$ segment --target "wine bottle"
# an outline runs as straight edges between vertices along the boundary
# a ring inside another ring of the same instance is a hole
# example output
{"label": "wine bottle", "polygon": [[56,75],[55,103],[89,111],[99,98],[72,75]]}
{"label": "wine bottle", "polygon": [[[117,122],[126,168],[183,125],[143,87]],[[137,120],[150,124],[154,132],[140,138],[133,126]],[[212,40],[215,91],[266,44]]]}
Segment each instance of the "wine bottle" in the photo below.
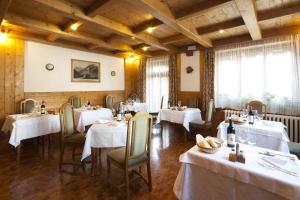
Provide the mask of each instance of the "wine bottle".
{"label": "wine bottle", "polygon": [[41,109],[41,114],[45,114],[46,112],[45,104],[44,100],[42,100]]}
{"label": "wine bottle", "polygon": [[233,147],[235,146],[235,129],[232,125],[232,121],[233,120],[229,119],[229,126],[227,128],[227,146],[232,148]]}
{"label": "wine bottle", "polygon": [[120,109],[121,105],[118,109],[117,114],[117,121],[121,121],[122,120],[121,107]]}
{"label": "wine bottle", "polygon": [[252,106],[250,106],[248,116],[249,124],[254,124],[254,114],[252,110]]}

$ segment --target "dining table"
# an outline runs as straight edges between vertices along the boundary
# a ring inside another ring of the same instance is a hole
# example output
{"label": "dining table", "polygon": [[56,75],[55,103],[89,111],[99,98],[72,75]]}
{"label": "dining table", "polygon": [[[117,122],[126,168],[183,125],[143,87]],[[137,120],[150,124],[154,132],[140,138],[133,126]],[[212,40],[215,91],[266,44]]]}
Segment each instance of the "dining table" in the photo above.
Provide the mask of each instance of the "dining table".
{"label": "dining table", "polygon": [[98,164],[98,159],[101,165],[101,149],[106,148],[113,148],[126,146],[127,132],[127,122],[123,118],[121,121],[117,121],[115,118],[105,119],[102,118],[97,120],[89,129],[87,132],[83,151],[81,161],[92,155],[92,174],[94,175],[96,169]]}
{"label": "dining table", "polygon": [[181,124],[185,129],[185,130],[189,131],[189,122],[194,121],[198,121],[202,119],[201,116],[201,110],[197,108],[185,108],[181,109],[175,108],[171,108],[169,109],[161,109],[159,112],[156,123],[157,122],[158,123],[162,121],[167,121],[172,123]]}
{"label": "dining table", "polygon": [[[286,131],[286,126],[282,122],[263,120],[255,120],[254,124],[249,124],[248,122],[238,123],[237,124],[233,123],[233,127],[235,128],[236,141],[241,142],[241,140],[248,142],[253,139],[253,144],[259,147],[271,149],[287,153],[289,153],[289,149],[288,145],[289,139],[288,135]],[[226,141],[227,137],[227,128],[229,124],[224,121],[219,124],[218,129],[217,137]]]}
{"label": "dining table", "polygon": [[91,125],[97,121],[95,120],[102,119],[108,119],[112,118],[113,115],[111,110],[107,108],[98,108],[96,109],[83,107],[81,108],[74,109],[74,118],[76,129],[77,131],[81,132],[85,132],[85,127]]}
{"label": "dining table", "polygon": [[217,199],[228,200],[237,199],[250,200],[254,199],[275,200],[289,199],[290,200],[296,200],[300,199],[300,162],[296,156],[278,151],[242,144],[240,145],[240,149],[244,151],[246,162],[244,163],[229,161],[228,156],[232,149],[227,147],[225,142],[218,152],[211,154],[205,153],[200,151],[198,146],[196,145],[184,153],[180,155],[179,160],[181,166],[174,185],[173,190],[177,198],[181,200],[213,200]]}
{"label": "dining table", "polygon": [[1,131],[5,133],[10,133],[9,144],[17,148],[17,160],[19,160],[20,154],[21,144],[22,140],[48,135],[54,133],[59,133],[61,129],[60,123],[60,119],[58,114],[49,114],[31,113],[26,114],[15,114],[7,116],[3,125]]}

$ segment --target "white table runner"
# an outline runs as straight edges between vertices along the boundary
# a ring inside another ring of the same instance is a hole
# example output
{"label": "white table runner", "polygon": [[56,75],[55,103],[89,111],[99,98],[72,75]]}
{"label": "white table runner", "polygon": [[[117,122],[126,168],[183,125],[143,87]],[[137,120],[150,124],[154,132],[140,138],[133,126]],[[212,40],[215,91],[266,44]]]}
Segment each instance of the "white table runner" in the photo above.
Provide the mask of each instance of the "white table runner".
{"label": "white table runner", "polygon": [[[245,136],[249,137],[250,136],[255,135],[256,139],[256,143],[255,146],[271,149],[284,152],[289,153],[289,150],[288,145],[289,139],[285,129],[285,126],[280,122],[260,120],[261,121],[257,121],[252,125],[247,123],[243,124],[232,124],[235,128],[236,132],[236,139],[241,135],[245,137]],[[227,131],[228,123],[222,122],[218,127],[218,133],[217,137],[222,139],[225,140],[227,139]]]}
{"label": "white table runner", "polygon": [[127,126],[125,121],[118,122],[113,120],[107,123],[103,124],[101,124],[97,123],[92,125],[89,129],[86,136],[86,139],[82,156],[82,160],[91,155],[91,149],[92,147],[99,148],[106,148],[121,147],[126,145],[127,130]]}
{"label": "white table runner", "polygon": [[9,142],[12,145],[16,147],[19,145],[22,140],[32,138],[49,134],[53,133],[57,133],[60,132],[60,120],[59,115],[52,115],[48,114],[44,115],[30,114],[17,114],[15,115],[9,115],[6,119],[4,124],[1,130],[6,133],[10,131],[11,131],[11,134]]}
{"label": "white table runner", "polygon": [[75,122],[76,130],[80,132],[84,132],[85,130],[85,126],[91,125],[92,124],[96,122],[96,120],[101,119],[108,119],[112,118],[112,112],[110,109],[104,108],[99,109],[95,110],[89,110],[81,108],[77,109],[74,109],[74,118]]}
{"label": "white table runner", "polygon": [[200,152],[197,146],[195,146],[185,153],[180,156],[180,161],[182,165],[174,185],[174,192],[179,199],[187,199],[191,200],[196,199],[203,199],[207,200],[212,199],[250,199],[268,199],[272,200],[279,199],[300,199],[300,166],[299,161],[294,155],[295,161],[289,161],[294,168],[298,173],[298,178],[279,171],[265,168],[257,164],[257,162],[263,155],[257,153],[260,151],[265,151],[266,149],[255,147],[250,147],[247,145],[241,145],[242,149],[246,151],[246,164],[228,161],[228,153],[230,152],[230,148],[225,147],[215,154],[208,154]]}
{"label": "white table runner", "polygon": [[200,109],[194,108],[188,108],[183,111],[180,111],[168,109],[164,109],[160,110],[157,120],[157,124],[158,123],[161,121],[168,121],[173,123],[182,124],[188,132],[189,130],[189,122],[194,121],[200,121],[201,119],[201,113]]}

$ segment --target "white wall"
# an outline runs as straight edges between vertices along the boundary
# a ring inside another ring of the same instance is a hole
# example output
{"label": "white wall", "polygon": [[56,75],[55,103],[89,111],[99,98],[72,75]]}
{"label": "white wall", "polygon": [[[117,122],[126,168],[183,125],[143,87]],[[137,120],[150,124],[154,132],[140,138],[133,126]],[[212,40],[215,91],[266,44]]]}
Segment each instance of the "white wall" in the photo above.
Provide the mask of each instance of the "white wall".
{"label": "white wall", "polygon": [[[200,91],[200,55],[199,51],[194,51],[193,54],[193,56],[186,56],[185,52],[181,54],[181,91]],[[188,74],[186,72],[186,67],[187,67],[190,66],[195,70],[192,73]]]}
{"label": "white wall", "polygon": [[[104,55],[75,50],[27,41],[25,43],[25,59],[24,90],[26,92],[43,92],[66,91],[95,91],[118,90],[124,90],[124,60],[121,58],[112,57]],[[75,59],[100,62],[101,72],[101,83],[79,83],[71,82],[71,58]],[[49,71],[44,68],[47,63],[52,63],[55,67],[53,71]],[[116,76],[111,76],[111,72],[112,70],[116,71]]]}

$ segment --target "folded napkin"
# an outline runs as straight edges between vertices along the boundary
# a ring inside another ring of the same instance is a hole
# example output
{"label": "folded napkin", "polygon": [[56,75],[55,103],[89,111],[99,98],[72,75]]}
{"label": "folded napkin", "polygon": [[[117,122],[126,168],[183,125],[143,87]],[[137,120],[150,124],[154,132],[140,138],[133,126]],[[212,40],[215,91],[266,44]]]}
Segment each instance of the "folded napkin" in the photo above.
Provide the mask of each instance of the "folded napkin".
{"label": "folded napkin", "polygon": [[299,167],[297,163],[293,161],[286,158],[271,157],[269,156],[263,156],[260,160],[266,167],[277,170],[282,172],[293,176],[298,177],[299,171]]}

